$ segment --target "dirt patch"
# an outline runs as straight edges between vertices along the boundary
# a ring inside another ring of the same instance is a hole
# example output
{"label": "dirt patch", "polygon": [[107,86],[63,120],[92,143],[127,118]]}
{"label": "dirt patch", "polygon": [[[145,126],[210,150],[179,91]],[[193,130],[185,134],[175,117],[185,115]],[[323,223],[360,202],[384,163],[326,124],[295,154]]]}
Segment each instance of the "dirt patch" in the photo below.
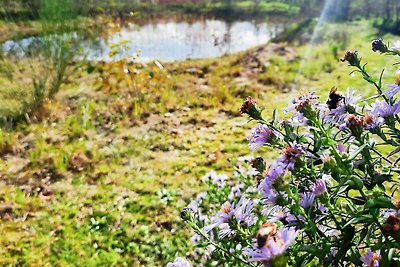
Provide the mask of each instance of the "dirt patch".
{"label": "dirt patch", "polygon": [[243,57],[236,62],[235,63],[243,66],[246,71],[236,74],[237,78],[245,76],[252,75],[259,73],[268,67],[270,60],[274,57],[278,56],[289,63],[292,62],[298,58],[297,52],[293,48],[280,44],[272,43],[265,46],[259,48],[254,51],[248,53]]}

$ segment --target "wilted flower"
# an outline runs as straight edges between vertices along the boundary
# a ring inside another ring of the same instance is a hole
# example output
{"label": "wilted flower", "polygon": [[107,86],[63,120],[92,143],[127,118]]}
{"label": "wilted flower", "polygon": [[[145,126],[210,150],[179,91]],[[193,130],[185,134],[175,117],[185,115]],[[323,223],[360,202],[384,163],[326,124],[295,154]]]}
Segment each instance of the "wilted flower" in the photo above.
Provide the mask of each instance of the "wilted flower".
{"label": "wilted flower", "polygon": [[174,262],[171,262],[166,265],[166,267],[190,267],[191,265],[187,260],[180,257],[176,258]]}
{"label": "wilted flower", "polygon": [[363,262],[363,267],[379,267],[380,254],[380,250],[373,252],[369,249],[364,255],[364,256],[359,259]]}
{"label": "wilted flower", "polygon": [[255,150],[267,143],[272,143],[278,138],[283,138],[283,136],[279,133],[268,126],[266,125],[261,124],[256,126],[251,130],[251,137],[247,140],[249,140],[249,147],[251,150]]}
{"label": "wilted flower", "polygon": [[320,157],[321,161],[324,163],[329,163],[331,160],[332,159],[330,155],[328,154],[322,154]]}
{"label": "wilted flower", "polygon": [[262,109],[258,107],[255,101],[249,96],[248,96],[241,106],[240,111],[242,114],[246,114],[250,116],[252,118],[256,120],[261,120],[262,118],[262,114],[261,116]]}
{"label": "wilted flower", "polygon": [[360,62],[360,59],[358,57],[357,51],[347,51],[345,54],[343,59],[340,60],[343,62],[347,61],[348,62],[350,66],[359,66]]}
{"label": "wilted flower", "polygon": [[363,118],[363,122],[362,122],[364,129],[369,130],[375,129],[376,128],[380,126],[384,121],[385,120],[381,117],[376,117],[371,114],[366,114]]}
{"label": "wilted flower", "polygon": [[380,51],[378,52],[384,53],[388,51],[388,47],[386,45],[383,41],[384,40],[380,38],[378,39],[373,40],[371,46],[372,44],[372,50],[375,52]]}
{"label": "wilted flower", "polygon": [[[297,236],[298,232],[294,227],[287,228],[282,226],[278,231],[274,232],[269,231],[265,236],[265,244],[257,244],[252,248],[244,248],[244,255],[248,256],[250,261],[260,261],[264,263],[264,266],[268,266],[269,262],[276,257],[284,253],[289,247],[293,242]],[[262,232],[262,229],[258,230]]]}
{"label": "wilted flower", "polygon": [[326,181],[322,179],[318,179],[311,187],[311,192],[317,196],[321,195],[325,193],[327,189],[326,186]]}
{"label": "wilted flower", "polygon": [[319,105],[319,102],[317,102],[318,96],[313,92],[302,92],[297,99],[292,100],[292,102],[285,110],[285,112],[289,112],[295,110],[296,112],[293,116],[291,120],[293,122],[298,124],[298,126],[302,125],[307,122],[307,118],[313,115],[312,111],[312,107],[315,107]]}
{"label": "wilted flower", "polygon": [[362,117],[358,115],[348,114],[345,119],[343,123],[339,126],[339,129],[342,131],[346,129],[347,128],[349,128],[354,136],[357,136],[361,134],[363,125],[363,117]]}
{"label": "wilted flower", "polygon": [[386,223],[384,227],[385,231],[397,233],[400,233],[400,218],[395,215],[392,214],[387,218]]}

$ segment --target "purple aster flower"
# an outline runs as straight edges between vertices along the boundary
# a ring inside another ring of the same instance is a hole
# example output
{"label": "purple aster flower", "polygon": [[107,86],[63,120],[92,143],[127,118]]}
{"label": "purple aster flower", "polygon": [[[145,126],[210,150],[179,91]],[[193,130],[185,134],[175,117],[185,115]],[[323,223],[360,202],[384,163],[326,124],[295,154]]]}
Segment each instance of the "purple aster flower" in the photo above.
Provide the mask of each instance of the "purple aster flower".
{"label": "purple aster flower", "polygon": [[235,234],[236,232],[236,231],[231,229],[228,223],[224,223],[220,225],[219,225],[218,238],[221,239],[226,238],[224,237],[229,237]]}
{"label": "purple aster flower", "polygon": [[276,190],[274,190],[272,185],[272,181],[266,178],[261,181],[259,186],[258,187],[258,188],[262,194],[263,193],[265,202],[271,205],[274,205],[275,201],[276,198],[278,194]]}
{"label": "purple aster flower", "polygon": [[283,149],[283,153],[278,157],[277,161],[272,164],[269,169],[267,175],[264,180],[259,187],[262,192],[269,192],[269,187],[273,188],[272,187],[274,180],[284,175],[287,170],[293,171],[296,162],[299,157],[304,154],[304,149],[300,144],[295,144],[291,146],[287,146]]}
{"label": "purple aster flower", "polygon": [[237,220],[237,221],[245,223],[248,226],[254,225],[257,221],[256,217],[254,217],[252,213],[254,206],[253,200],[242,197],[238,203],[237,206],[234,211],[234,215]]}
{"label": "purple aster flower", "polygon": [[353,105],[363,97],[359,94],[356,94],[356,92],[353,88],[353,90],[350,90],[350,88],[347,88],[346,95],[345,93],[344,100],[344,104],[347,105]]}
{"label": "purple aster flower", "polygon": [[301,193],[300,196],[300,205],[305,209],[311,207],[314,203],[315,198],[315,194],[310,192],[305,192],[307,193]]}
{"label": "purple aster flower", "polygon": [[323,204],[318,204],[317,207],[317,209],[321,211],[323,213],[325,213],[327,211],[327,207]]}
{"label": "purple aster flower", "polygon": [[191,265],[187,260],[180,257],[176,258],[174,262],[171,262],[166,265],[166,267],[190,267]]}
{"label": "purple aster flower", "polygon": [[286,218],[286,214],[281,207],[277,205],[272,205],[274,206],[268,206],[261,211],[261,214],[267,218],[269,222],[273,223],[284,220]]}
{"label": "purple aster flower", "polygon": [[382,93],[387,96],[389,99],[390,101],[400,90],[400,80],[399,78],[396,82],[396,84],[392,84],[386,85],[390,88]]}
{"label": "purple aster flower", "polygon": [[321,179],[318,179],[311,187],[311,192],[317,196],[321,195],[325,193],[327,189],[325,180]]}
{"label": "purple aster flower", "polygon": [[272,184],[274,180],[284,175],[288,165],[282,162],[281,161],[279,157],[278,160],[272,164],[271,165],[269,169],[267,174],[266,179]]}
{"label": "purple aster flower", "polygon": [[233,187],[232,188],[230,194],[228,196],[229,199],[233,199],[239,197],[242,193],[241,191],[244,186],[244,184],[242,183],[237,185]]}
{"label": "purple aster flower", "polygon": [[336,256],[337,252],[338,252],[337,248],[333,247],[332,247],[330,252],[332,256]]}
{"label": "purple aster flower", "polygon": [[216,178],[217,174],[215,171],[211,171],[209,172],[203,176],[202,180],[205,182],[207,182],[214,179],[215,176]]}
{"label": "purple aster flower", "polygon": [[339,143],[337,147],[338,150],[340,154],[342,154],[346,153],[346,149],[343,143]]}
{"label": "purple aster flower", "polygon": [[371,104],[371,106],[367,107],[367,111],[369,111],[373,116],[378,117],[386,118],[387,117],[392,116],[400,112],[400,102],[396,102],[393,106],[382,100],[379,100],[374,103]]}
{"label": "purple aster flower", "polygon": [[226,201],[226,202],[222,204],[220,211],[211,218],[211,222],[213,223],[204,227],[203,226],[203,231],[207,233],[211,231],[213,229],[219,226],[224,223],[227,223],[229,219],[231,219],[234,213],[234,204],[233,206],[230,202]]}
{"label": "purple aster flower", "polygon": [[296,239],[298,232],[294,227],[286,228],[288,227],[282,227],[275,233],[269,233],[265,238],[265,243],[261,248],[259,243],[255,244],[253,248],[247,248],[243,249],[243,254],[248,257],[250,261],[260,261],[264,263],[264,266],[268,266],[269,262],[276,257],[284,253],[294,241]]}
{"label": "purple aster flower", "polygon": [[373,252],[369,249],[364,255],[364,256],[359,259],[363,262],[363,267],[379,267],[380,254],[380,250]]}
{"label": "purple aster flower", "polygon": [[267,143],[272,143],[278,138],[282,139],[283,137],[281,134],[272,129],[268,126],[266,125],[260,124],[256,126],[251,130],[251,137],[247,140],[249,140],[249,147],[251,150],[255,150],[264,145]]}
{"label": "purple aster flower", "polygon": [[217,187],[221,188],[225,186],[225,182],[228,178],[229,177],[225,174],[218,174],[220,175],[215,175],[211,177],[211,180],[212,184],[216,185]]}
{"label": "purple aster flower", "polygon": [[292,126],[303,126],[307,125],[309,120],[301,113],[299,112],[297,112],[293,114],[289,122]]}
{"label": "purple aster flower", "polygon": [[291,146],[286,146],[283,150],[283,154],[278,158],[278,162],[279,162],[289,170],[292,171],[297,160],[300,156],[304,154],[304,147],[299,144],[295,144]]}
{"label": "purple aster flower", "polygon": [[207,195],[207,192],[205,191],[200,193],[196,196],[195,201],[200,204]]}
{"label": "purple aster flower", "polygon": [[201,236],[197,234],[196,234],[192,236],[191,240],[194,245],[198,244],[201,240]]}
{"label": "purple aster flower", "polygon": [[228,222],[229,219],[233,216],[234,212],[234,204],[233,206],[230,202],[226,201],[226,202],[222,204],[220,211],[213,217],[212,221],[218,224],[218,225],[224,223]]}
{"label": "purple aster flower", "polygon": [[305,217],[301,215],[297,216],[297,217],[289,212],[290,211],[286,211],[285,216],[287,216],[283,218],[287,223],[291,224],[295,223],[299,221],[305,221]]}

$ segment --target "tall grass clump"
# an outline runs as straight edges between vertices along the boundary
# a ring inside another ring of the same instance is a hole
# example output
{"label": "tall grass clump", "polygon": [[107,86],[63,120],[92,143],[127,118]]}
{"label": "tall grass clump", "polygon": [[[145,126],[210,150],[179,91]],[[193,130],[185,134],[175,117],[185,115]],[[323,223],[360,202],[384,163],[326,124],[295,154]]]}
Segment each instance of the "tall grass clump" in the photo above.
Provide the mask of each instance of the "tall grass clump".
{"label": "tall grass clump", "polygon": [[0,57],[0,79],[1,83],[0,93],[3,97],[2,109],[0,115],[3,124],[12,125],[19,121],[24,120],[30,122],[32,118],[39,119],[42,115],[44,106],[47,101],[53,99],[69,76],[72,70],[71,65],[73,59],[78,57],[80,52],[79,41],[80,36],[78,32],[69,32],[71,26],[69,22],[74,20],[76,16],[73,8],[72,1],[67,0],[63,1],[51,1],[45,0],[41,2],[37,9],[40,19],[41,30],[39,37],[31,37],[22,41],[15,41],[10,49]]}

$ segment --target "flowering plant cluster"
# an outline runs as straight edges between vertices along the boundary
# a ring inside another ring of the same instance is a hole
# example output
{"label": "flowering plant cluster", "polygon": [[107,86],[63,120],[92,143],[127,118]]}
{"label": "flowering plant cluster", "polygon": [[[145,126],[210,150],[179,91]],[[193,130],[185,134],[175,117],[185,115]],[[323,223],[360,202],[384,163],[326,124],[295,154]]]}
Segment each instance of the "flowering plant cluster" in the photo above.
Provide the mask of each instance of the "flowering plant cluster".
{"label": "flowering plant cluster", "polygon": [[[208,173],[203,179],[209,190],[201,193],[182,211],[181,216],[195,232],[192,240],[196,247],[190,260],[179,258],[168,266],[347,266],[400,266],[400,199],[399,195],[400,151],[400,102],[397,98],[400,87],[400,80],[390,85],[382,85],[382,76],[377,80],[367,72],[357,52],[347,52],[342,60],[348,62],[365,80],[376,88],[377,95],[365,99],[350,88],[344,95],[332,88],[328,101],[321,102],[316,94],[305,91],[285,109],[288,118],[278,121],[275,111],[269,121],[263,117],[262,110],[251,97],[247,97],[240,110],[257,124],[251,131],[249,139],[249,149],[261,151],[265,146],[280,151],[280,155],[268,166],[263,158],[241,157],[236,165],[233,177],[213,172]],[[400,40],[391,48],[379,39],[372,42],[372,49],[387,55],[400,55]]]}

